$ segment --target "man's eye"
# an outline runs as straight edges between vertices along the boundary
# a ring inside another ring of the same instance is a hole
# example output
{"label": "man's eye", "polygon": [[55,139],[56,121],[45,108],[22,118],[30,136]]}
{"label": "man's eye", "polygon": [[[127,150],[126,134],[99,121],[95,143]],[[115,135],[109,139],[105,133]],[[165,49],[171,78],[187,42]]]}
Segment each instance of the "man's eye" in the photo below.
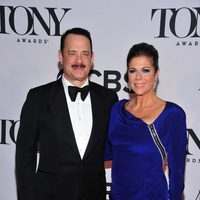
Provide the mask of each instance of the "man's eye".
{"label": "man's eye", "polygon": [[77,53],[73,51],[69,51],[68,54],[69,55],[75,55]]}
{"label": "man's eye", "polygon": [[89,56],[89,52],[83,52],[82,55],[85,56]]}

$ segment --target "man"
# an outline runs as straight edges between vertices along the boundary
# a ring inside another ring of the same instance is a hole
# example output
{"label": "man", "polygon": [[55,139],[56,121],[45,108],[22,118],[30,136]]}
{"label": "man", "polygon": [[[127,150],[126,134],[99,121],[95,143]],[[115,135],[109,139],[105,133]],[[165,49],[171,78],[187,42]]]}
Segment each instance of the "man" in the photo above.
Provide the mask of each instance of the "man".
{"label": "man", "polygon": [[[94,57],[90,34],[87,30],[79,28],[74,28],[67,31],[62,35],[59,56],[59,60],[63,68],[63,74],[61,78],[51,83],[30,90],[28,94],[22,110],[20,121],[20,126],[17,139],[16,150],[16,167],[18,198],[20,200],[106,200],[106,194],[105,176],[104,165],[104,146],[106,138],[110,112],[112,104],[118,100],[116,93],[95,83],[89,81],[88,76],[92,66]],[[36,171],[36,165],[38,145],[40,153],[38,167]],[[78,88],[71,88],[75,86]]]}

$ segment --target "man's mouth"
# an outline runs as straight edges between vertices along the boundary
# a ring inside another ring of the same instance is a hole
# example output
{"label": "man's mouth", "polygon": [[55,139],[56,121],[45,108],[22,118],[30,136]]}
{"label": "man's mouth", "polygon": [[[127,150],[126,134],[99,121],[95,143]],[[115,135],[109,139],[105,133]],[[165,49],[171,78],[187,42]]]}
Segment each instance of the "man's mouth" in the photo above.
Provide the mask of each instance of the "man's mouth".
{"label": "man's mouth", "polygon": [[85,68],[85,65],[83,64],[73,64],[72,67],[75,68]]}

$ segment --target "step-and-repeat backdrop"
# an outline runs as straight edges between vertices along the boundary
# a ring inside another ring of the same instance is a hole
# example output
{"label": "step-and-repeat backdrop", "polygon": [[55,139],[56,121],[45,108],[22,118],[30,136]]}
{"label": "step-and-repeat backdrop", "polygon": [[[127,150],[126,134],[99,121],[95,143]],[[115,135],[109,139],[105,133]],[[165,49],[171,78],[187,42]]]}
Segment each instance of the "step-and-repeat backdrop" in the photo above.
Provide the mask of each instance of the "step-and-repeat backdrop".
{"label": "step-and-repeat backdrop", "polygon": [[[126,56],[130,47],[135,43],[144,42],[151,43],[158,49],[160,56],[160,80],[157,93],[163,99],[177,103],[184,109],[187,115],[188,140],[185,182],[185,200],[200,200],[200,103],[200,0],[167,0],[153,0],[149,1],[143,0],[117,0],[103,0],[99,1],[89,0],[61,0],[57,1],[39,0],[0,0],[0,7],[0,120],[0,200],[16,200],[15,162],[15,145],[19,123],[20,112],[27,93],[30,88],[55,80],[58,72],[58,60],[57,56],[59,47],[60,36],[66,29],[74,27],[82,27],[88,29],[92,34],[95,55],[94,72],[91,79],[96,82],[118,92],[119,98],[128,98],[127,89],[127,83],[124,77],[126,69]],[[107,169],[108,189],[109,191],[110,175],[110,169]]]}

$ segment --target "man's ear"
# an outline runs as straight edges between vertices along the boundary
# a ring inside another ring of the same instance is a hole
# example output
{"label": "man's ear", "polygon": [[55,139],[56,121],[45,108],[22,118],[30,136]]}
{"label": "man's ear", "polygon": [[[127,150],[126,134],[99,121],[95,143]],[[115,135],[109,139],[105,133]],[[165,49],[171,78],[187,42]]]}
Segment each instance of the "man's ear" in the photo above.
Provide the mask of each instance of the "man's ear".
{"label": "man's ear", "polygon": [[58,54],[59,63],[62,65],[63,63],[63,56],[61,51],[59,49]]}
{"label": "man's ear", "polygon": [[[92,63],[93,63],[94,62],[94,58],[95,56],[93,52],[92,55],[91,59]],[[92,64],[92,65],[93,65],[93,64]]]}

